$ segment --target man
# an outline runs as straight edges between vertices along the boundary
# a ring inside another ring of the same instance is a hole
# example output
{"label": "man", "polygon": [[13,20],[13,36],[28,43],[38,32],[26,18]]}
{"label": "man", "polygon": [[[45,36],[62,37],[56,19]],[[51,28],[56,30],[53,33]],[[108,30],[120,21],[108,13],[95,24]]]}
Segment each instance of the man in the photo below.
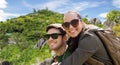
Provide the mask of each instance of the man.
{"label": "man", "polygon": [[62,25],[65,30],[67,33],[67,34],[71,36],[71,39],[70,37],[68,44],[69,42],[68,46],[69,45],[68,47],[70,50],[72,54],[72,55],[69,56],[69,57],[62,61],[61,65],[92,65],[87,62],[86,61],[90,58],[92,57],[93,58],[101,62],[105,65],[113,65],[111,60],[109,56],[106,51],[106,50],[103,45],[99,38],[92,32],[90,31],[86,31],[85,27],[86,29],[86,26],[84,22],[83,23],[81,16],[76,12],[72,11],[68,11],[68,12],[64,14],[64,23]]}
{"label": "man", "polygon": [[[70,54],[70,53],[67,49],[68,46],[66,42],[68,39],[68,35],[67,37],[66,33],[62,28],[61,24],[50,24],[47,28],[46,30],[47,34],[45,36],[47,39],[48,44],[50,49],[54,52],[56,56],[55,59],[57,59],[58,62],[62,62],[62,60],[71,55]],[[53,65],[54,65],[54,64],[53,63]]]}

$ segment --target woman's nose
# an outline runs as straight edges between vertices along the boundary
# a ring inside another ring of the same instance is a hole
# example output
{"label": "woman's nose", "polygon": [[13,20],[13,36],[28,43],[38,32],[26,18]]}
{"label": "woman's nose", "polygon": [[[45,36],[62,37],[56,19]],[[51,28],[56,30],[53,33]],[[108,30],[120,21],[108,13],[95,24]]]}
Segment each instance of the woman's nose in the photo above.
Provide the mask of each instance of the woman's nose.
{"label": "woman's nose", "polygon": [[73,27],[70,23],[69,30],[73,28]]}

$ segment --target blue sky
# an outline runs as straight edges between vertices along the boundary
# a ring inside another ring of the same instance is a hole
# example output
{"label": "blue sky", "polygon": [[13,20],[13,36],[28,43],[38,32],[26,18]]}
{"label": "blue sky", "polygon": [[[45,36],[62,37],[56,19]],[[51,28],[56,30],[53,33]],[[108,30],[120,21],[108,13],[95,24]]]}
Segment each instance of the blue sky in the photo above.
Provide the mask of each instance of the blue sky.
{"label": "blue sky", "polygon": [[82,16],[83,17],[87,15],[88,15],[88,17],[89,19],[94,18],[98,18],[102,21],[104,21],[107,13],[112,10],[114,9],[119,10],[120,10],[120,0],[0,0],[0,21],[6,21],[4,20],[16,17],[23,15],[25,15],[29,13],[32,13],[33,12],[33,8],[38,10],[39,9],[46,9],[44,8],[48,7],[48,9],[56,12],[63,13],[67,12],[69,10],[74,10],[79,12]]}

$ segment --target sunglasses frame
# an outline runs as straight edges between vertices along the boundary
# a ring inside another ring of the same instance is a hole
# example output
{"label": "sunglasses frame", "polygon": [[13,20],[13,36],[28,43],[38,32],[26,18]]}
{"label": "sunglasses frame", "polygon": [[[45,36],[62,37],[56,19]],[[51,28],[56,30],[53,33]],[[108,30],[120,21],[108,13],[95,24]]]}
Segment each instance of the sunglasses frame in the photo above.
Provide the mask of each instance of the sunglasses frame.
{"label": "sunglasses frame", "polygon": [[63,28],[65,29],[69,29],[70,25],[74,26],[72,27],[77,27],[79,24],[79,19],[74,19],[69,22],[64,22],[62,25]]}
{"label": "sunglasses frame", "polygon": [[61,33],[51,33],[53,34],[48,34],[44,35],[46,39],[49,39],[51,37],[53,39],[57,39],[59,35],[64,35]]}

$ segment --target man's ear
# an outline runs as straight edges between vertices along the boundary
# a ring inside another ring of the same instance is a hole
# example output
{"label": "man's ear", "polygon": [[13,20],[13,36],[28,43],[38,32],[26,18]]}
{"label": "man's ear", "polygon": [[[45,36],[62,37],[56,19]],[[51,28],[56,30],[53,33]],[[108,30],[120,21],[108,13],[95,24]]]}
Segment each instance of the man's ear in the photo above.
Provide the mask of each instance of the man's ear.
{"label": "man's ear", "polygon": [[63,40],[66,41],[70,38],[69,37],[66,33],[63,37]]}

